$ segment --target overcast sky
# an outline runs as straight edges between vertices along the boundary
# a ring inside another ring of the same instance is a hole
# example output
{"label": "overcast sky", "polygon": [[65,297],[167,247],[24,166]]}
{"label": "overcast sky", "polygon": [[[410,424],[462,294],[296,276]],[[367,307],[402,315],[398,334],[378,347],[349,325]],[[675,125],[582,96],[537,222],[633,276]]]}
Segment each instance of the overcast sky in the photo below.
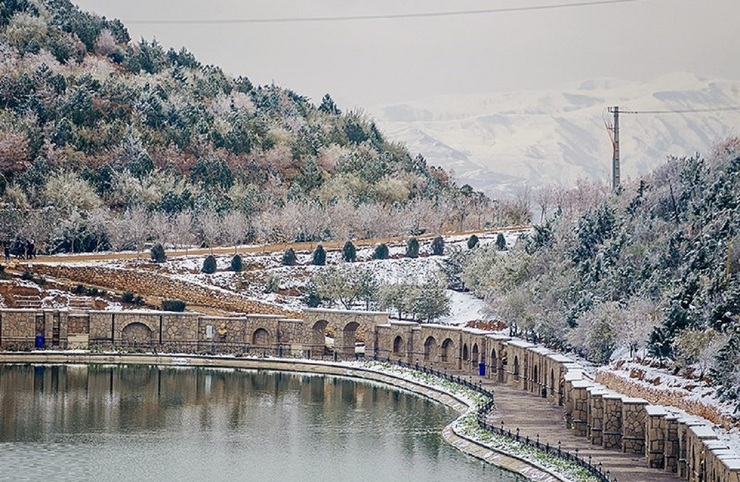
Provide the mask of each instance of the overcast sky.
{"label": "overcast sky", "polygon": [[205,63],[220,65],[229,75],[246,75],[256,84],[275,83],[318,101],[328,91],[342,109],[400,102],[440,94],[500,92],[514,90],[571,87],[581,80],[608,77],[629,80],[649,80],[669,72],[686,71],[708,78],[740,79],[740,46],[737,23],[740,18],[740,0],[638,0],[570,8],[433,17],[306,22],[208,24],[172,24],[165,21],[365,16],[499,9],[584,2],[589,0],[372,0],[73,0],[84,10],[123,20],[134,40],[155,38],[167,48],[184,46]]}

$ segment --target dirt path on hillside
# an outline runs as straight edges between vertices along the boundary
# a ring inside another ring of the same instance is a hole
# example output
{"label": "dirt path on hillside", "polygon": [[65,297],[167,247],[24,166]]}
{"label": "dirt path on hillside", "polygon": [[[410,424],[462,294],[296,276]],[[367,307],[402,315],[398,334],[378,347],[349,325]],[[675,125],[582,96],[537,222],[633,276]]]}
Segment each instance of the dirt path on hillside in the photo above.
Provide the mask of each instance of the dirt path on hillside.
{"label": "dirt path on hillside", "polygon": [[[293,243],[262,245],[250,245],[232,246],[222,246],[211,248],[168,249],[165,254],[169,257],[192,256],[196,257],[206,255],[211,253],[216,255],[268,253],[282,252],[290,246],[296,251],[313,251],[319,242],[303,242],[301,243]],[[138,252],[114,252],[92,253],[62,254],[38,257],[30,260],[12,258],[9,266],[10,269],[24,269],[27,264],[37,262],[52,262],[57,263],[76,262],[139,259],[149,260],[149,250]],[[356,247],[371,247],[381,243],[401,243],[406,241],[408,237],[391,237],[389,238],[380,238],[352,240]],[[501,228],[493,230],[480,230],[446,233],[445,236],[469,236],[473,234],[479,235],[494,232],[500,232],[521,231],[529,228],[528,226],[517,226],[513,227]],[[345,241],[331,241],[322,243],[327,250],[339,250],[343,245]],[[421,235],[416,237],[421,241],[432,239],[435,235]]]}

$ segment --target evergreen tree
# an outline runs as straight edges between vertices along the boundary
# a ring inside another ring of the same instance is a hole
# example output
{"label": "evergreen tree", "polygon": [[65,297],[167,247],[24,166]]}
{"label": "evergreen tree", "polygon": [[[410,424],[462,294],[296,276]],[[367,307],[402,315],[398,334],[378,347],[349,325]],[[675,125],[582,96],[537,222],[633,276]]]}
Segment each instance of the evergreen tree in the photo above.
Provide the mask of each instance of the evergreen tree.
{"label": "evergreen tree", "polygon": [[165,262],[167,258],[165,252],[164,248],[161,243],[156,243],[151,249],[151,260],[157,263],[161,263]]}
{"label": "evergreen tree", "polygon": [[297,257],[295,252],[292,247],[288,247],[284,252],[282,259],[282,264],[285,266],[293,266],[297,264]]}
{"label": "evergreen tree", "polygon": [[243,262],[242,258],[239,254],[235,254],[232,258],[231,263],[231,270],[235,272],[241,272],[243,268]]}
{"label": "evergreen tree", "polygon": [[740,333],[734,331],[728,342],[719,351],[716,358],[716,365],[710,371],[710,375],[718,386],[717,392],[721,400],[735,401],[736,405],[736,413],[740,408],[740,384],[737,383],[740,376]]}
{"label": "evergreen tree", "polygon": [[476,234],[472,234],[469,238],[467,242],[467,245],[468,249],[472,249],[478,245],[479,243],[479,239]]}
{"label": "evergreen tree", "polygon": [[496,239],[495,244],[498,250],[505,250],[507,245],[506,240],[503,234],[504,233],[498,233]]}
{"label": "evergreen tree", "polygon": [[356,249],[354,245],[351,241],[347,241],[344,245],[342,251],[342,257],[345,262],[352,262],[356,261]]}
{"label": "evergreen tree", "polygon": [[372,257],[375,260],[384,260],[389,258],[389,250],[388,246],[384,243],[379,243],[375,248]]}
{"label": "evergreen tree", "polygon": [[322,244],[318,244],[313,252],[312,263],[317,266],[321,266],[325,265],[326,261],[326,252]]}
{"label": "evergreen tree", "polygon": [[445,246],[443,236],[438,236],[433,239],[432,244],[432,254],[436,256],[440,256],[444,255],[444,250]]}
{"label": "evergreen tree", "polygon": [[206,274],[212,274],[216,272],[217,267],[216,258],[212,255],[208,255],[204,260],[202,268],[202,272]]}
{"label": "evergreen tree", "polygon": [[414,235],[407,240],[406,251],[406,257],[411,258],[417,258],[419,255],[419,244],[418,240]]}

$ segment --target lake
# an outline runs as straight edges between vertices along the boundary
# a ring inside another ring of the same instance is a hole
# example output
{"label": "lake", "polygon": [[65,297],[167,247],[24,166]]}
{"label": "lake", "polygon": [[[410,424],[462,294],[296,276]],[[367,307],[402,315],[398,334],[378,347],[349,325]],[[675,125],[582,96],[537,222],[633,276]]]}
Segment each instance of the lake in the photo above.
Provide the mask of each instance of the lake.
{"label": "lake", "polygon": [[318,481],[522,481],[526,479],[462,454],[442,440],[441,431],[457,414],[436,402],[383,385],[346,378],[263,371],[145,366],[65,365],[58,366],[0,365],[0,480],[57,481],[197,481],[201,480]]}

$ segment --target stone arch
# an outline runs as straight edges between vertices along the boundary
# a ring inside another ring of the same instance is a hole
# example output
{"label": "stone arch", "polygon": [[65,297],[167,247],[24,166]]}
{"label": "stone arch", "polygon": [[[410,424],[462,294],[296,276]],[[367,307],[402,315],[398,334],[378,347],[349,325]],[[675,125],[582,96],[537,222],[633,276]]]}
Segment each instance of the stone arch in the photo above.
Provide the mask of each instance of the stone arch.
{"label": "stone arch", "polygon": [[150,345],[153,341],[154,333],[146,324],[139,322],[132,322],[124,327],[121,332],[121,341],[125,344],[143,344]]}
{"label": "stone arch", "polygon": [[474,343],[472,347],[472,349],[471,360],[473,364],[477,364],[479,361],[479,351],[478,344]]}
{"label": "stone arch", "polygon": [[467,343],[464,343],[463,345],[462,358],[463,361],[468,361],[469,359],[469,351]]}
{"label": "stone arch", "polygon": [[356,322],[348,322],[344,327],[342,331],[343,335],[341,342],[342,342],[342,347],[337,347],[335,344],[335,350],[341,349],[344,354],[350,356],[356,354],[356,347],[357,339],[356,332],[360,325]]}
{"label": "stone arch", "polygon": [[519,379],[519,361],[518,356],[514,356],[513,369],[513,374],[514,380],[518,381]]}
{"label": "stone arch", "polygon": [[426,361],[435,362],[437,347],[435,338],[432,336],[428,336],[424,344],[424,352],[423,359]]}
{"label": "stone arch", "polygon": [[252,336],[252,344],[256,346],[271,346],[271,335],[266,329],[262,328],[257,328],[259,329],[255,330]]}
{"label": "stone arch", "polygon": [[449,361],[449,357],[451,352],[453,352],[454,348],[454,342],[450,338],[446,338],[443,342],[441,346],[440,355],[440,361],[445,363]]}
{"label": "stone arch", "polygon": [[326,348],[326,330],[329,323],[327,320],[321,319],[314,323],[311,329],[311,342],[310,344],[311,356],[315,356],[319,357],[323,356]]}
{"label": "stone arch", "polygon": [[400,336],[396,336],[393,342],[393,350],[392,352],[394,356],[399,356],[403,355],[403,338]]}

